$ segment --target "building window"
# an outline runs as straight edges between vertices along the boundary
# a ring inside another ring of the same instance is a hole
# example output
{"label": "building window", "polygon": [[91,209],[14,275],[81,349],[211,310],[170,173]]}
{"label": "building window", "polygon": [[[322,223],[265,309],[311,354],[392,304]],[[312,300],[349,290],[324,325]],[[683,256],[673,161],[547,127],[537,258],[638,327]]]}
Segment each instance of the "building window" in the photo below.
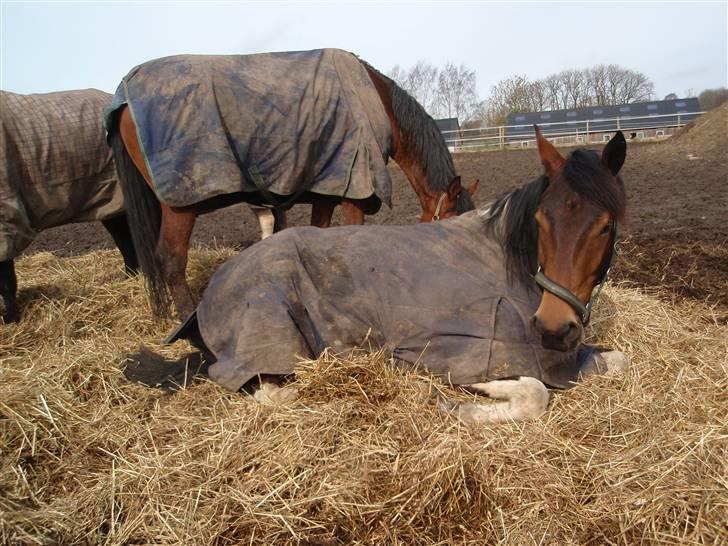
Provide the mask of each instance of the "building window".
{"label": "building window", "polygon": [[577,112],[567,112],[566,116],[569,117],[575,117],[577,116]]}
{"label": "building window", "polygon": [[593,112],[594,115],[599,115],[603,114],[603,110],[601,109],[594,109]]}
{"label": "building window", "polygon": [[515,121],[525,121],[525,119],[526,119],[524,115],[520,115],[515,117]]}
{"label": "building window", "polygon": [[551,118],[551,114],[547,113],[544,113],[540,115],[541,120],[542,119],[549,119]]}
{"label": "building window", "polygon": [[658,109],[658,105],[654,104],[649,104],[648,106],[647,104],[647,109],[651,111],[654,111]]}
{"label": "building window", "polygon": [[680,101],[675,103],[675,107],[685,107],[686,105],[687,104],[683,101]]}
{"label": "building window", "polygon": [[629,106],[619,107],[619,111],[625,113],[623,112],[628,112],[630,111],[630,107]]}

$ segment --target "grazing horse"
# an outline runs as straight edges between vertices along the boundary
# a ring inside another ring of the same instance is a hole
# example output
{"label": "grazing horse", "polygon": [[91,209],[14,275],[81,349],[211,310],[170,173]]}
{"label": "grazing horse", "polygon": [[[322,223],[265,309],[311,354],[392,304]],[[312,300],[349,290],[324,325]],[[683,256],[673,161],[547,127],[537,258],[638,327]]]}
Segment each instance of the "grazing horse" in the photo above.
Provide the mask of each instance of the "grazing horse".
{"label": "grazing horse", "polygon": [[42,94],[23,95],[0,91],[0,299],[4,300],[3,322],[19,321],[20,313],[16,300],[17,284],[14,260],[42,230],[67,223],[100,220],[111,235],[122,255],[128,273],[136,272],[137,260],[124,212],[122,191],[117,182],[112,154],[107,145],[100,119],[112,96],[99,90],[90,89]]}
{"label": "grazing horse", "polygon": [[130,215],[130,225],[155,314],[166,315],[172,299],[181,318],[193,310],[193,302],[185,276],[190,235],[198,214],[239,202],[270,206],[282,221],[284,210],[296,203],[312,203],[312,226],[329,227],[334,207],[341,204],[346,224],[360,224],[391,198],[391,181],[385,165],[391,156],[401,167],[419,198],[422,208],[421,222],[441,219],[474,209],[471,197],[477,183],[466,189],[462,188],[445,141],[433,120],[417,102],[391,80],[350,53],[334,49],[297,52],[230,56],[178,56],[154,60],[136,67],[123,79],[105,119]]}
{"label": "grazing horse", "polygon": [[[537,131],[538,149],[546,174],[521,188],[510,192],[484,208],[443,222],[405,226],[345,226],[330,230],[299,228],[287,230],[251,247],[221,266],[211,279],[197,309],[168,339],[188,338],[203,353],[209,378],[234,391],[253,380],[293,374],[297,355],[317,357],[327,346],[341,352],[364,342],[390,350],[396,362],[420,365],[450,383],[505,400],[495,404],[470,403],[447,407],[469,422],[493,422],[534,417],[544,412],[549,398],[545,385],[569,389],[580,377],[625,369],[627,357],[618,351],[603,352],[582,343],[584,325],[588,323],[592,303],[606,278],[613,256],[617,225],[625,211],[625,192],[619,174],[627,147],[620,131],[600,153],[579,149],[565,158]],[[155,384],[186,377],[185,359],[170,364],[147,352],[133,357],[126,376]],[[270,398],[290,398],[292,386],[280,388],[268,382],[259,393]]]}

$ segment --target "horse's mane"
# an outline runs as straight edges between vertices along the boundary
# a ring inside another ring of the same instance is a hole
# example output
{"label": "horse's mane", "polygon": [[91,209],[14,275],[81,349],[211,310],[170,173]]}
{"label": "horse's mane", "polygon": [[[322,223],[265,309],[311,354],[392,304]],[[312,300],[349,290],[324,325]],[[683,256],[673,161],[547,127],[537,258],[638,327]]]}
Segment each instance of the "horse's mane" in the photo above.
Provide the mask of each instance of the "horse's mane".
{"label": "horse's mane", "polygon": [[[535,219],[536,210],[549,183],[549,179],[544,175],[519,188],[510,191],[500,196],[487,207],[484,216],[485,229],[499,242],[506,257],[506,266],[511,279],[516,278],[529,285],[529,279],[537,270],[538,228]],[[618,176],[616,185],[612,183],[606,175],[599,156],[595,151],[579,149],[570,154],[562,171],[562,176],[572,191],[603,208],[617,221],[623,218],[626,206],[626,200],[622,181]]]}
{"label": "horse's mane", "polygon": [[[433,119],[422,106],[408,92],[403,89],[394,81],[380,72],[365,61],[359,59],[368,71],[376,75],[388,86],[390,93],[392,112],[400,132],[403,137],[403,146],[412,152],[426,174],[432,190],[438,192],[447,191],[450,183],[455,177],[456,173],[452,158],[442,134]],[[464,190],[460,192],[455,204],[457,213],[466,212],[475,208],[469,192]]]}

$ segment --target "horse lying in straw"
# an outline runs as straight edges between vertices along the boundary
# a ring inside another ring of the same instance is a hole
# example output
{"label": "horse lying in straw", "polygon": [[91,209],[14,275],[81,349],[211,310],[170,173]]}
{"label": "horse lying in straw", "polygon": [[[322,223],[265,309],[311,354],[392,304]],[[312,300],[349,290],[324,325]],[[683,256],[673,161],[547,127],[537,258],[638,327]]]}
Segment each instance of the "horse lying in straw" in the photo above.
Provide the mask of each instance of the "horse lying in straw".
{"label": "horse lying in straw", "polygon": [[249,55],[214,56],[184,55],[153,60],[136,67],[122,80],[105,118],[124,193],[133,236],[156,315],[166,315],[172,301],[182,319],[195,308],[185,276],[190,235],[198,214],[240,202],[271,206],[282,220],[284,210],[296,203],[312,203],[312,225],[328,227],[334,207],[341,203],[346,224],[360,224],[391,199],[391,181],[386,165],[390,157],[397,161],[421,200],[423,222],[445,218],[475,208],[470,195],[477,187],[462,188],[445,141],[434,121],[416,101],[391,80],[350,53],[334,49]]}
{"label": "horse lying in straw", "polygon": [[[625,193],[618,173],[625,159],[626,143],[620,131],[600,153],[579,149],[564,159],[537,129],[538,149],[546,174],[479,210],[443,222],[405,226],[342,227],[330,230],[311,228],[289,229],[250,247],[223,265],[213,276],[196,311],[169,339],[189,338],[206,356],[209,378],[234,391],[257,377],[264,383],[256,395],[288,399],[293,386],[276,387],[268,378],[293,374],[297,355],[316,357],[328,346],[339,352],[356,346],[366,338],[370,344],[390,350],[396,362],[420,365],[450,383],[505,400],[494,404],[467,403],[451,408],[466,422],[496,422],[535,417],[545,410],[549,397],[545,385],[569,389],[579,377],[626,368],[626,355],[616,351],[603,352],[580,342],[590,314],[593,292],[598,293],[612,263],[617,226],[625,211]],[[129,377],[159,384],[190,373],[183,362],[166,363],[147,351],[134,356],[126,372]]]}
{"label": "horse lying in straw", "polygon": [[17,284],[14,260],[33,240],[41,230],[69,223],[100,220],[113,238],[123,257],[127,272],[135,272],[138,264],[124,212],[122,192],[116,178],[112,154],[106,143],[101,121],[102,112],[113,96],[101,91],[90,89],[42,94],[23,95],[0,91],[0,299],[4,300],[3,322],[19,321],[20,313],[16,300]]}

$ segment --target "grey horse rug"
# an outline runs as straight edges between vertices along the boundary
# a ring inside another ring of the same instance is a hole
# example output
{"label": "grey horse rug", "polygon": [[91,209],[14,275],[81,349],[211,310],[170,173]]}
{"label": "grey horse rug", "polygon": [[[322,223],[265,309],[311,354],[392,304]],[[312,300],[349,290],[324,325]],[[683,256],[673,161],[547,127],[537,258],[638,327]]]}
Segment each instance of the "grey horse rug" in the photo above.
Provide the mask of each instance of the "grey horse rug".
{"label": "grey horse rug", "polygon": [[131,111],[156,194],[160,201],[172,206],[188,206],[216,196],[240,192],[259,192],[270,200],[275,196],[292,200],[306,191],[363,200],[374,195],[389,205],[391,198],[391,180],[386,168],[391,142],[391,124],[377,92],[363,65],[353,54],[335,48],[309,51],[227,56],[182,55],[157,59],[135,67],[122,81],[106,114],[106,130],[112,129],[115,111],[126,103]]}
{"label": "grey horse rug", "polygon": [[539,305],[540,293],[534,288],[508,282],[501,246],[484,232],[482,217],[475,211],[447,221],[407,226],[348,226],[323,230],[310,227],[288,229],[250,247],[223,265],[212,277],[196,312],[201,338],[217,360],[209,369],[210,378],[235,391],[258,374],[293,374],[297,356],[316,357],[328,346],[339,352],[363,344],[389,349],[398,362],[419,365],[454,385],[519,376],[532,376],[551,386],[565,388],[572,386],[585,362],[600,368],[595,349],[584,345],[568,353],[544,349],[528,321]]}
{"label": "grey horse rug", "polygon": [[20,254],[41,230],[66,223],[108,219],[123,212],[123,195],[117,182],[112,154],[106,143],[101,118],[105,107],[110,103],[112,96],[99,90],[90,89],[55,93],[23,95],[0,91],[0,261],[10,260]]}

